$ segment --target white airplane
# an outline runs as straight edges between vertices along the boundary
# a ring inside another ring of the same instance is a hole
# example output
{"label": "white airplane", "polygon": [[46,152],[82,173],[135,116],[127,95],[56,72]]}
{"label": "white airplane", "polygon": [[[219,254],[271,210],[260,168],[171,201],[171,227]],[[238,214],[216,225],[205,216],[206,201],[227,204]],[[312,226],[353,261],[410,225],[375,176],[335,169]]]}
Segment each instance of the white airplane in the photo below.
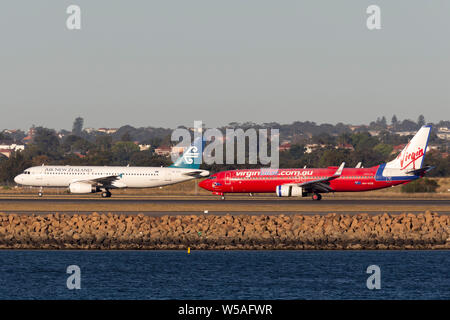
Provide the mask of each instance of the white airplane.
{"label": "white airplane", "polygon": [[210,175],[209,171],[199,169],[199,163],[202,161],[195,161],[196,158],[201,160],[202,152],[201,139],[197,139],[178,159],[174,164],[169,167],[149,167],[95,166],[47,166],[45,165],[32,167],[27,169],[22,173],[15,177],[14,181],[18,184],[23,185],[41,187],[38,194],[39,198],[43,196],[43,187],[68,187],[70,193],[77,194],[83,194],[101,192],[102,197],[106,198],[111,197],[110,189],[129,188],[149,188],[163,186],[182,182],[197,178],[206,177]]}

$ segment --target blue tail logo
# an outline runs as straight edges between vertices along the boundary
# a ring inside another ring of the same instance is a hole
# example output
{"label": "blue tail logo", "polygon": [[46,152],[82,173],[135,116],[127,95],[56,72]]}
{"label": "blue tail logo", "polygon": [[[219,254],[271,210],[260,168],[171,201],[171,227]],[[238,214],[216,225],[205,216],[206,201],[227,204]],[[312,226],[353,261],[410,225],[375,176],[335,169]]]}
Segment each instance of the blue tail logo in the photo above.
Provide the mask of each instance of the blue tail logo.
{"label": "blue tail logo", "polygon": [[183,155],[183,159],[186,164],[192,164],[194,163],[194,159],[198,157],[199,155],[198,149],[195,145],[190,147],[189,148]]}
{"label": "blue tail logo", "polygon": [[183,153],[183,155],[178,158],[174,164],[169,167],[193,169],[199,169],[200,165],[202,162],[203,146],[203,142],[201,138],[195,140],[193,144]]}

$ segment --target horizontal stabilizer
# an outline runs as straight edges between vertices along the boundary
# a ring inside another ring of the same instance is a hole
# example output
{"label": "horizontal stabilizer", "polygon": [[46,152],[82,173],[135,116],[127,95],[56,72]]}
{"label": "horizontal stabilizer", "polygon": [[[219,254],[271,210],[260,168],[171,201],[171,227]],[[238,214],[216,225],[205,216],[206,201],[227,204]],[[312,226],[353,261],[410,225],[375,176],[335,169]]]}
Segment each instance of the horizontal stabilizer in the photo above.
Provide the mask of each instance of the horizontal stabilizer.
{"label": "horizontal stabilizer", "polygon": [[426,166],[424,167],[419,169],[413,170],[406,172],[409,174],[413,174],[417,176],[422,176],[434,168],[434,166]]}

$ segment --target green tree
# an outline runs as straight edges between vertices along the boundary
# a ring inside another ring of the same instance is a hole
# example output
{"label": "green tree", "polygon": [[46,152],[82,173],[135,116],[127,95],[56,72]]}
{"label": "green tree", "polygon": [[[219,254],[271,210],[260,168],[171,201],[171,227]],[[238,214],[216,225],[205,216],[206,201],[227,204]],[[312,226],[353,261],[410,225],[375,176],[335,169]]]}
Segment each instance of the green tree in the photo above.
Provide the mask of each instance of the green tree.
{"label": "green tree", "polygon": [[394,114],[392,118],[391,123],[394,128],[395,129],[398,124],[398,120],[396,115]]}
{"label": "green tree", "polygon": [[352,144],[354,148],[357,152],[364,150],[370,150],[374,148],[379,142],[377,138],[376,137],[372,137],[369,133],[366,132],[362,133],[352,134]]}
{"label": "green tree", "polygon": [[9,158],[0,162],[0,182],[6,182],[10,183],[14,182],[14,177],[21,173],[26,169],[32,166],[31,160],[25,156],[24,152],[13,152]]}
{"label": "green tree", "polygon": [[374,151],[379,153],[386,157],[390,155],[393,150],[393,147],[390,145],[382,143],[380,143],[373,148]]}
{"label": "green tree", "polygon": [[31,144],[27,148],[27,153],[31,154],[31,156],[42,155],[46,155],[50,158],[55,159],[61,158],[60,149],[60,143],[59,139],[54,130],[49,129],[41,127],[37,127],[35,135]]}
{"label": "green tree", "polygon": [[125,132],[122,136],[120,141],[128,142],[132,141],[132,138],[129,132],[127,132],[129,131]]}
{"label": "green tree", "polygon": [[341,149],[327,149],[322,154],[318,163],[318,167],[338,166],[343,162],[347,162],[350,157],[350,152],[349,150]]}
{"label": "green tree", "polygon": [[102,152],[110,151],[112,146],[112,137],[107,135],[98,135],[96,138],[95,144],[98,151],[104,151]]}
{"label": "green tree", "polygon": [[74,121],[72,129],[72,134],[78,136],[80,136],[82,133],[84,121],[85,120],[81,117],[77,117]]}
{"label": "green tree", "polygon": [[300,158],[304,155],[305,151],[305,149],[304,145],[292,145],[289,151],[290,155],[295,159],[299,159]]}
{"label": "green tree", "polygon": [[418,126],[421,127],[425,125],[425,117],[423,115],[419,115],[417,122]]}
{"label": "green tree", "polygon": [[134,153],[139,152],[139,148],[137,145],[132,142],[118,141],[120,142],[117,142],[113,145],[111,150],[113,154],[113,159],[115,163],[123,165],[129,164],[131,157]]}

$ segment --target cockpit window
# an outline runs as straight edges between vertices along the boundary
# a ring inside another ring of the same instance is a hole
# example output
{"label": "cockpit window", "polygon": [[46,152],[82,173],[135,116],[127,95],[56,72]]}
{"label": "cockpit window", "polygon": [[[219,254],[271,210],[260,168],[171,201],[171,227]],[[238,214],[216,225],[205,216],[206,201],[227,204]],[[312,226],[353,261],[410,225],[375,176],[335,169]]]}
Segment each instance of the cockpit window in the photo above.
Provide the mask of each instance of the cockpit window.
{"label": "cockpit window", "polygon": [[208,179],[212,180],[217,178],[217,176],[212,176]]}

